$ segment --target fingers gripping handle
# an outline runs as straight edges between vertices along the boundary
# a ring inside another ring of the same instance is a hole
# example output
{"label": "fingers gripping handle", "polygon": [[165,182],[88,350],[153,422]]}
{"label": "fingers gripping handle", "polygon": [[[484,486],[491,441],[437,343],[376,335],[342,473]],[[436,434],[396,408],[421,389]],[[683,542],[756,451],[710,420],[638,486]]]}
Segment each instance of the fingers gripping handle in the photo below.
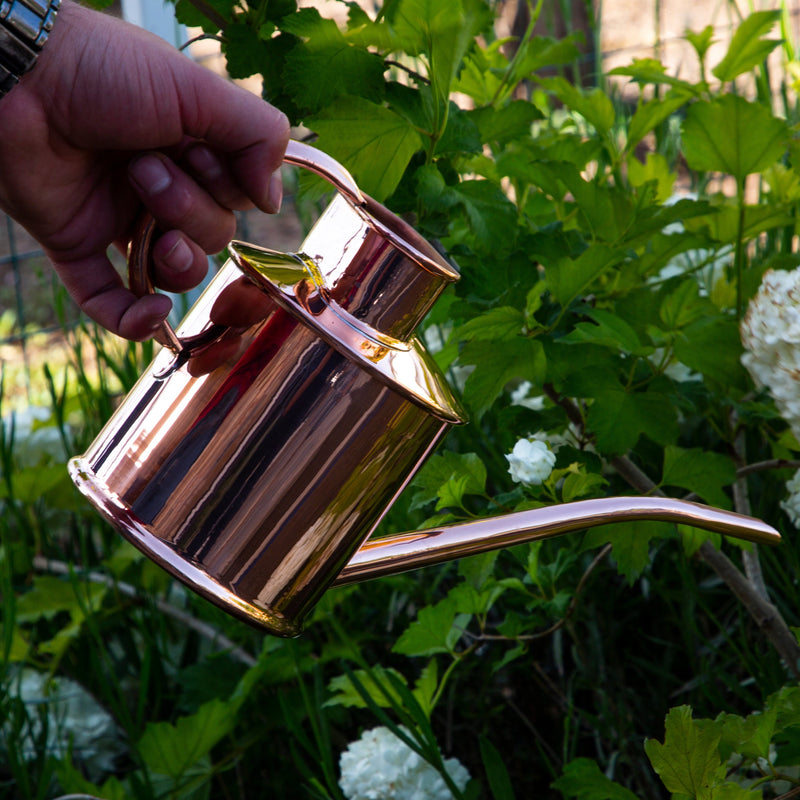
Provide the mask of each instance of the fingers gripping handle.
{"label": "fingers gripping handle", "polygon": [[[325,179],[352,204],[359,206],[366,202],[351,174],[332,157],[302,142],[290,140],[285,153],[284,163],[306,168]],[[138,298],[156,292],[152,281],[153,263],[152,251],[157,228],[154,218],[145,210],[138,220],[132,239],[128,263],[129,288]],[[177,354],[187,355],[216,341],[228,329],[224,326],[213,324],[200,333],[190,337],[179,337],[168,322],[164,321],[154,335],[155,340]]]}

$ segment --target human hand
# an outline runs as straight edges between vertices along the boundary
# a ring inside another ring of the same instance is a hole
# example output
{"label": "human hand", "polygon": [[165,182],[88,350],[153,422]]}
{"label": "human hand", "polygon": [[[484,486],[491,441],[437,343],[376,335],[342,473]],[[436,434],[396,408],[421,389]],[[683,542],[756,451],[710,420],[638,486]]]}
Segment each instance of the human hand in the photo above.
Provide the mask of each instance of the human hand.
{"label": "human hand", "polygon": [[206,253],[220,252],[235,233],[234,210],[256,207],[269,213],[278,211],[281,195],[280,168],[289,133],[288,119],[268,103],[199,66],[160,39],[140,29],[65,0],[50,38],[35,66],[0,103],[0,207],[25,227],[44,249],[70,294],[86,314],[113,332],[133,340],[149,338],[170,311],[171,301],[161,294],[137,298],[127,290],[107,256],[110,244],[126,251],[135,220],[143,203],[164,231],[153,247],[156,286],[172,291],[185,291],[201,281],[207,269]]}

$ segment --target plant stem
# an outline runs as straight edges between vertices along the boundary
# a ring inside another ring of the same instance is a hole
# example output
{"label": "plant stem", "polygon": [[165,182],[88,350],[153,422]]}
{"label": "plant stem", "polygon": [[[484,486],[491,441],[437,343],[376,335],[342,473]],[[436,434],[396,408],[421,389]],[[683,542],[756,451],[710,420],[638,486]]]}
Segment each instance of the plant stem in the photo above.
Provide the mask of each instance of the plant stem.
{"label": "plant stem", "polygon": [[[251,668],[257,663],[257,659],[211,625],[196,618],[184,611],[162,600],[154,599],[155,605],[160,612],[169,616],[219,646],[221,650],[227,651],[234,659]],[[92,583],[104,585],[129,598],[138,599],[141,593],[133,586],[116,580],[110,576],[96,571],[80,572],[82,578]],[[33,567],[42,572],[59,575],[71,575],[75,570],[71,564],[34,555]]]}
{"label": "plant stem", "polygon": [[[698,549],[696,555],[706,563],[724,582],[742,604],[785,662],[787,668],[795,678],[800,678],[800,645],[776,607],[761,595],[757,588],[722,551],[717,550],[708,539]],[[611,458],[611,464],[621,477],[632,487],[645,496],[665,496],[653,480],[626,456],[622,455]],[[544,386],[545,392],[564,409],[571,421],[582,420],[579,410],[572,401],[559,395],[552,386]]]}

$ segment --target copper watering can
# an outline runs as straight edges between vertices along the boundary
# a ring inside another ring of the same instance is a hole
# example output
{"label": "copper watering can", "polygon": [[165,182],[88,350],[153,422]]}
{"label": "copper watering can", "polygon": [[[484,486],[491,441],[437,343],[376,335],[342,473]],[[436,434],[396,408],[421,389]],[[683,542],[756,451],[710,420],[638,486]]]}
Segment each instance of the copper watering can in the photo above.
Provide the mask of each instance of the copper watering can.
{"label": "copper watering can", "polygon": [[[465,421],[464,413],[414,331],[445,286],[459,277],[451,266],[407,224],[361,192],[349,174],[326,154],[292,141],[284,159],[324,176],[339,192],[295,255],[232,242],[230,257],[175,332],[166,324],[157,339],[165,345],[85,454],[69,462],[71,476],[82,492],[128,540],[184,583],[231,614],[282,636],[299,634],[304,617],[327,588],[620,520],[654,519],[680,522],[756,542],[776,543],[779,533],[759,520],[692,503],[656,497],[594,499],[367,541],[378,522],[449,427]],[[151,219],[135,237],[130,258],[131,287],[139,294],[151,290],[147,275],[154,224]],[[219,324],[226,304],[238,308],[240,325]]]}

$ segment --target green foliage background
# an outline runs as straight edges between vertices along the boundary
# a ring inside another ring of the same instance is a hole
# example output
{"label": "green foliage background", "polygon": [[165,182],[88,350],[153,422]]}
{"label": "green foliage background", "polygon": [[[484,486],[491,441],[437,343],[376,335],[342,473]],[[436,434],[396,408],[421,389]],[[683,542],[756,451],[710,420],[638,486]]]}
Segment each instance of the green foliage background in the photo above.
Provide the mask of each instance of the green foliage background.
{"label": "green foliage background", "polygon": [[[784,545],[769,552],[670,523],[625,523],[327,593],[300,640],[267,639],[187,594],[125,546],[71,492],[61,471],[31,473],[15,465],[12,437],[3,433],[2,595],[4,606],[0,776],[5,797],[50,797],[63,790],[105,797],[339,797],[337,755],[365,728],[388,724],[437,769],[455,754],[474,776],[464,797],[713,798],[779,796],[800,782],[796,534],[779,508],[800,447],[765,391],[756,390],[742,365],[738,324],[766,269],[795,269],[800,172],[796,141],[797,112],[787,71],[781,108],[770,90],[764,58],[775,50],[794,63],[781,11],[756,11],[742,20],[723,59],[706,64],[712,30],[687,33],[704,76],[695,84],[670,75],[656,59],[639,60],[586,88],[568,81],[580,57],[577,35],[558,40],[533,34],[533,23],[516,43],[495,38],[495,5],[484,0],[388,0],[374,18],[350,3],[344,28],[292,0],[270,0],[244,7],[226,0],[177,0],[179,19],[220,37],[232,77],[262,76],[265,98],[279,106],[323,149],[351,169],[361,187],[437,242],[463,275],[427,319],[425,335],[471,411],[471,424],[452,433],[383,522],[384,533],[605,495],[664,493],[753,514],[784,531]],[[54,752],[47,744],[47,705],[27,706],[16,691],[23,666],[81,681],[114,716],[127,747],[111,773],[91,777],[81,752]],[[78,452],[109,414],[114,393],[131,385],[150,348],[115,349],[88,331],[75,339],[76,387],[51,385],[56,423],[80,419],[70,431],[70,450]],[[560,444],[552,476],[538,487],[512,483],[504,457],[518,440],[538,431]],[[309,218],[325,203],[325,185],[303,174],[298,203]],[[513,404],[510,392],[526,380],[541,409]],[[638,99],[623,101],[609,78],[630,82]],[[18,747],[25,730],[40,742],[32,759]],[[99,376],[86,372],[82,348],[92,348]]]}

